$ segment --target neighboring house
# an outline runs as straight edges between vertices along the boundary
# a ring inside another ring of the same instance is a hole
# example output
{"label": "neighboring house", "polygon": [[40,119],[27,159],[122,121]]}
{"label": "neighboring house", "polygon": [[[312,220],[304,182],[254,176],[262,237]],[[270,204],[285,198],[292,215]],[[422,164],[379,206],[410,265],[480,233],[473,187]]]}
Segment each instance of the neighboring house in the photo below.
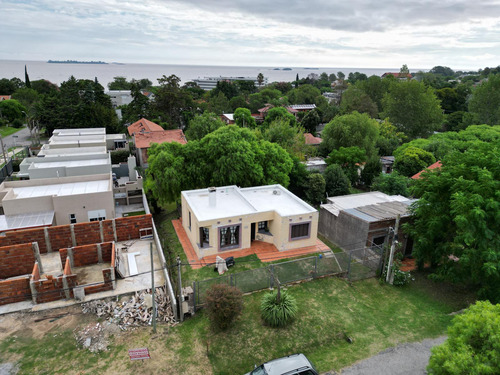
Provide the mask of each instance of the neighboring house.
{"label": "neighboring house", "polygon": [[223,114],[221,115],[221,119],[224,123],[228,125],[231,124],[235,124],[234,115],[233,113]]}
{"label": "neighboring house", "polygon": [[412,79],[413,77],[411,73],[407,73],[391,72],[386,72],[380,77],[384,78],[391,75],[400,80]]}
{"label": "neighboring house", "polygon": [[322,142],[322,138],[316,137],[314,136],[310,133],[304,133],[305,143],[306,145],[319,146]]}
{"label": "neighboring house", "polygon": [[155,132],[160,131],[160,132],[164,130],[161,126],[155,123],[144,118],[141,118],[141,119],[134,123],[128,126],[127,130],[130,136],[132,136],[135,134],[140,133],[144,133]]}
{"label": "neighboring house", "polygon": [[11,99],[11,96],[9,95],[0,95],[0,101],[9,100]]}
{"label": "neighboring house", "polygon": [[[111,98],[111,101],[114,109],[123,105],[129,105],[133,101],[133,97],[130,90],[110,90],[105,93]],[[150,91],[141,90],[141,93],[149,99],[152,99],[154,96]]]}
{"label": "neighboring house", "polygon": [[199,259],[212,255],[219,254],[223,257],[226,250],[237,250],[250,248],[253,241],[257,240],[273,244],[279,251],[283,251],[315,245],[317,238],[318,211],[280,185],[259,186],[261,187],[239,188],[235,186],[231,186],[185,191],[181,193],[182,211],[182,225]]}
{"label": "neighboring house", "polygon": [[387,174],[388,174],[392,173],[393,169],[393,166],[395,161],[395,157],[393,156],[381,156],[380,158],[380,162],[382,165],[382,173]]}
{"label": "neighboring house", "polygon": [[209,77],[194,79],[192,80],[202,89],[208,91],[213,89],[217,87],[217,82],[222,81],[232,82],[241,81],[253,81],[255,86],[256,87],[265,86],[268,82],[268,78],[264,76],[264,79],[260,85],[256,77],[225,77],[219,76],[221,77]]}
{"label": "neighboring house", "polygon": [[2,215],[0,215],[0,231],[49,225],[56,225],[71,224],[83,222],[98,221],[115,218],[115,206],[113,196],[113,188],[112,177],[109,173],[99,175],[40,179],[19,181],[5,181],[0,186],[0,208]]}
{"label": "neighboring house", "polygon": [[326,162],[323,158],[319,157],[310,157],[312,158],[308,158],[306,162],[303,162],[303,163],[308,171],[312,171],[319,172],[321,173],[325,171],[327,167],[327,163]]}
{"label": "neighboring house", "polygon": [[140,166],[147,168],[148,150],[152,143],[157,143],[159,144],[167,142],[167,143],[176,142],[182,144],[186,144],[187,142],[185,135],[181,129],[175,129],[173,130],[167,130],[148,132],[143,132],[135,133],[134,138],[134,142],[137,152],[138,161]]}
{"label": "neighboring house", "polygon": [[[318,232],[346,251],[381,246],[387,242],[392,228],[394,228],[397,215],[400,215],[400,225],[408,221],[410,216],[409,205],[415,201],[399,195],[390,196],[380,192],[369,192],[328,198],[328,203],[320,206],[320,211]],[[413,242],[399,229],[399,242],[401,251],[406,255],[411,255]]]}
{"label": "neighboring house", "polygon": [[57,158],[51,157],[34,157],[24,158],[19,167],[18,177],[22,179],[34,179],[77,176],[100,174],[109,174],[112,170],[110,154],[106,153],[101,154],[87,154],[58,156]]}
{"label": "neighboring house", "polygon": [[290,109],[291,109],[298,112],[307,112],[312,110],[316,108],[316,105],[314,104],[302,104],[298,105],[292,105],[286,108],[290,111]]}
{"label": "neighboring house", "polygon": [[428,167],[414,175],[410,178],[415,180],[421,178],[421,174],[425,171],[429,170],[440,169],[442,165],[441,161],[437,161]]}
{"label": "neighboring house", "polygon": [[46,147],[51,149],[60,148],[102,147],[105,146],[108,151],[117,150],[128,150],[129,146],[125,134],[106,134],[106,128],[81,128],[79,129],[55,129]]}

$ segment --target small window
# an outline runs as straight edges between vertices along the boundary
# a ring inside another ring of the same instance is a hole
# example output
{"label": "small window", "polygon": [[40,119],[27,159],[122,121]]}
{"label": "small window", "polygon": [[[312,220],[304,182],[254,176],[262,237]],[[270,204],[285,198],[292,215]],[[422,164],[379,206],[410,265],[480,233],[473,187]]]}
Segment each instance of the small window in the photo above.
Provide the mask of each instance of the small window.
{"label": "small window", "polygon": [[268,232],[268,222],[266,221],[260,221],[262,222],[258,222],[258,232]]}
{"label": "small window", "polygon": [[106,219],[106,210],[102,209],[100,210],[92,210],[88,211],[88,219],[90,222],[97,221],[101,221]]}
{"label": "small window", "polygon": [[310,223],[303,223],[299,224],[292,224],[290,230],[290,239],[292,240],[296,240],[300,239],[309,238],[310,234]]}
{"label": "small window", "polygon": [[191,212],[189,212],[189,227],[188,225],[190,231],[191,229]]}
{"label": "small window", "polygon": [[74,224],[77,223],[76,216],[76,214],[70,214],[69,216],[70,220],[70,224]]}

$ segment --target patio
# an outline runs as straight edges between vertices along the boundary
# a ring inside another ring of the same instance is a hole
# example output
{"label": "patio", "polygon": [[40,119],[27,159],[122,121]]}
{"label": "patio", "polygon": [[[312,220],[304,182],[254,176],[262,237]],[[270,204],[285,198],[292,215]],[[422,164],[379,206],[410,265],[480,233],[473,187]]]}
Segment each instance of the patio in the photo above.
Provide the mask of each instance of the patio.
{"label": "patio", "polygon": [[276,260],[292,258],[311,254],[331,252],[330,248],[318,239],[316,245],[283,251],[279,251],[273,244],[255,240],[252,244],[250,248],[232,251],[226,251],[199,259],[189,240],[180,220],[172,220],[172,223],[192,269],[199,269],[205,266],[210,265],[215,263],[216,256],[219,255],[224,258],[230,257],[239,258],[254,254],[263,262],[271,262]]}

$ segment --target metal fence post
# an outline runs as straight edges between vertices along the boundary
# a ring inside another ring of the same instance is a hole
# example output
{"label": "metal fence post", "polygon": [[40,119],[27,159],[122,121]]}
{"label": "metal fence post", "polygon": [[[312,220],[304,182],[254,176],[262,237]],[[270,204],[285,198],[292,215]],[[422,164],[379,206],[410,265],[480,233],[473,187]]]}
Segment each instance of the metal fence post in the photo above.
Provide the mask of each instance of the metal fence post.
{"label": "metal fence post", "polygon": [[348,271],[347,269],[348,276],[348,280],[351,281],[351,268],[352,250],[349,254]]}
{"label": "metal fence post", "polygon": [[273,289],[274,287],[274,265],[270,265],[270,289]]}
{"label": "metal fence post", "polygon": [[313,278],[316,278],[317,276],[318,262],[319,256],[315,257],[315,266]]}

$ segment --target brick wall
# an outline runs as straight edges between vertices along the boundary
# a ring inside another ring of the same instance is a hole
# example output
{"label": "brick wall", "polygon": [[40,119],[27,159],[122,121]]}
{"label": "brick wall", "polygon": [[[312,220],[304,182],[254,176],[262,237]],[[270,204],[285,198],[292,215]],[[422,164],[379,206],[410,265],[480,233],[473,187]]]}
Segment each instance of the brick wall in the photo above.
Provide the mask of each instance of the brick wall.
{"label": "brick wall", "polygon": [[107,268],[109,269],[104,269],[102,270],[104,282],[99,284],[91,285],[84,287],[85,295],[101,292],[110,290],[114,289],[113,285],[114,273],[114,268]]}
{"label": "brick wall", "polygon": [[36,296],[35,299],[36,303],[42,303],[54,301],[62,299],[66,299],[66,295],[64,287],[63,279],[66,278],[70,298],[74,297],[72,289],[78,285],[77,280],[77,275],[68,274],[71,270],[69,263],[69,259],[67,259],[65,263],[64,272],[63,276],[55,277],[48,275],[46,279],[41,279],[38,267],[38,263],[34,265],[32,275],[31,284],[36,292]]}
{"label": "brick wall", "polygon": [[68,250],[67,248],[62,248],[64,249],[59,249],[59,253],[61,261],[61,264],[65,264],[67,258]]}
{"label": "brick wall", "polygon": [[33,266],[35,259],[31,243],[23,243],[23,244],[1,247],[0,248],[0,279],[4,279],[17,276],[29,274],[32,272]]}
{"label": "brick wall", "polygon": [[112,260],[112,254],[114,251],[114,243],[110,242],[106,242],[108,243],[102,243],[101,246],[102,257],[104,262],[111,262]]}
{"label": "brick wall", "polygon": [[[139,229],[148,228],[152,227],[151,213],[146,215],[135,216],[102,221],[104,242],[114,241],[113,226],[113,220],[115,221],[117,236],[119,241],[125,241],[139,238]],[[48,248],[45,239],[44,228],[35,228],[26,230],[10,231],[6,232],[5,236],[0,236],[0,246],[8,246],[32,242],[38,242],[40,253],[46,253]],[[101,242],[99,222],[89,222],[85,223],[74,224],[75,239],[77,245],[86,245]],[[57,251],[62,248],[73,247],[70,225],[62,225],[60,226],[48,227],[49,239],[52,251]]]}
{"label": "brick wall", "polygon": [[25,276],[23,277],[0,281],[0,305],[3,305],[13,303],[20,302],[31,299],[30,280],[30,276]]}
{"label": "brick wall", "polygon": [[85,266],[98,263],[98,259],[97,244],[89,245],[78,246],[73,248],[73,266],[76,267]]}

